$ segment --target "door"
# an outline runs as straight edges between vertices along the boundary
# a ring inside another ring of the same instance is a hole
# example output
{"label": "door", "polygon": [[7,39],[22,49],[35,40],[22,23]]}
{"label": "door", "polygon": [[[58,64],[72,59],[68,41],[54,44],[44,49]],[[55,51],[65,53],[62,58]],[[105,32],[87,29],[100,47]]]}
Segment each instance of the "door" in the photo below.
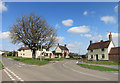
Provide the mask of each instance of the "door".
{"label": "door", "polygon": [[96,54],[96,61],[98,61],[98,54]]}

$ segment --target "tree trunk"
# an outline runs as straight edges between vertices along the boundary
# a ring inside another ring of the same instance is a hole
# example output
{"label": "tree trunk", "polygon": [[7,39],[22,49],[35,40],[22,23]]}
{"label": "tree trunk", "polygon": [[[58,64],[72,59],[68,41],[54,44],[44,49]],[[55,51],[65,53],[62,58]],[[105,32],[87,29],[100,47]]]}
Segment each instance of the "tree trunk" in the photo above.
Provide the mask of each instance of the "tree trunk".
{"label": "tree trunk", "polygon": [[32,53],[32,58],[35,59],[36,57],[36,50],[33,50]]}

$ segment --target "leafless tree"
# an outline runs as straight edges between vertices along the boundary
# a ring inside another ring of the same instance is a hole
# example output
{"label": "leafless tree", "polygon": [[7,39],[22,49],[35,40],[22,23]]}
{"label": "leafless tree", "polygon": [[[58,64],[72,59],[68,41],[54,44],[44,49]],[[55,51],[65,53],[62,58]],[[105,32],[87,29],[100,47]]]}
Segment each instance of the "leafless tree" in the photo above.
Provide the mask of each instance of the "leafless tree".
{"label": "leafless tree", "polygon": [[40,45],[45,45],[47,46],[47,50],[49,50],[49,48],[50,48],[55,44],[56,40],[56,30],[52,27],[49,26],[42,16],[35,16],[35,14],[31,14],[28,16],[24,15],[20,18],[19,18],[15,21],[17,22],[13,24],[10,28],[10,33],[12,41],[12,43],[17,44],[21,43],[21,42],[26,45],[31,49],[33,54],[32,53],[32,58],[35,59],[36,55],[36,49],[37,51]]}

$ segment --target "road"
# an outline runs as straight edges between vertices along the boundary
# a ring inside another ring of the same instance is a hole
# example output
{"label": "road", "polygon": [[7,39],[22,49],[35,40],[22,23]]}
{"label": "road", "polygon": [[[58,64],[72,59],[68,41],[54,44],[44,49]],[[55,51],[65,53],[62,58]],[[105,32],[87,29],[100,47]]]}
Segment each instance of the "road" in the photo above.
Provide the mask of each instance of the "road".
{"label": "road", "polygon": [[118,79],[118,72],[111,72],[99,71],[85,68],[79,67],[81,66],[76,65],[76,60],[65,60],[54,63],[52,63],[42,66],[31,65],[16,61],[10,58],[4,58],[2,59],[4,66],[5,64],[5,68],[6,69],[2,70],[2,80],[5,81],[117,81]]}

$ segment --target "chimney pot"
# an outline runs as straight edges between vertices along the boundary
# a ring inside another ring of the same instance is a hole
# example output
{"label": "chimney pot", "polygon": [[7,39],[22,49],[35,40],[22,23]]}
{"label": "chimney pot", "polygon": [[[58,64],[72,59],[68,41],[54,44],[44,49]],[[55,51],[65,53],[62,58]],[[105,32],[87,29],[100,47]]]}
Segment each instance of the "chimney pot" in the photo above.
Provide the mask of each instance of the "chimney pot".
{"label": "chimney pot", "polygon": [[109,41],[112,41],[112,35],[110,31],[109,37]]}
{"label": "chimney pot", "polygon": [[64,46],[66,47],[66,43]]}
{"label": "chimney pot", "polygon": [[90,44],[92,44],[92,40],[90,40]]}
{"label": "chimney pot", "polygon": [[59,47],[59,42],[58,45]]}
{"label": "chimney pot", "polygon": [[100,41],[103,42],[103,40]]}

